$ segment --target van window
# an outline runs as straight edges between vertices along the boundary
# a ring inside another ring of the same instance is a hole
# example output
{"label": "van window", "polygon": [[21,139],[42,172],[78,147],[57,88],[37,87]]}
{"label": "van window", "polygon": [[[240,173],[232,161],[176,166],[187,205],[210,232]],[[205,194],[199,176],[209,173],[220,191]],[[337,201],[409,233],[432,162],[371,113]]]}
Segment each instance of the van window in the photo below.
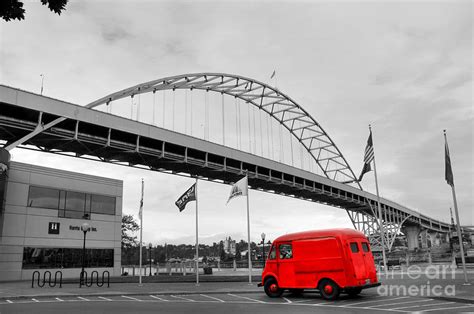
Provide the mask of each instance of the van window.
{"label": "van window", "polygon": [[272,260],[276,259],[276,250],[274,244],[271,248],[268,259]]}
{"label": "van window", "polygon": [[363,251],[365,252],[369,252],[370,250],[368,243],[364,242],[361,243]]}
{"label": "van window", "polygon": [[351,242],[350,245],[352,253],[358,253],[359,251],[359,250],[358,246],[356,242]]}
{"label": "van window", "polygon": [[279,245],[279,253],[280,251],[279,258],[282,259],[291,259],[292,257],[292,245],[290,244],[283,244]]}

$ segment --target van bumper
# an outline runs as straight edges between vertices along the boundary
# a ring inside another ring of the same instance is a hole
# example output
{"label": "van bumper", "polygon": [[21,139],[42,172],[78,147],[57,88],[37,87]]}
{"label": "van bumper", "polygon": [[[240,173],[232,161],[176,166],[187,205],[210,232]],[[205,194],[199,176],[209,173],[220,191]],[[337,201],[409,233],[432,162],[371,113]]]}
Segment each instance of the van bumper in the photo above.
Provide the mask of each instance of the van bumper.
{"label": "van bumper", "polygon": [[370,288],[377,287],[381,285],[381,282],[376,282],[378,283],[374,283],[360,286],[348,286],[344,288],[344,290],[357,289],[365,289]]}

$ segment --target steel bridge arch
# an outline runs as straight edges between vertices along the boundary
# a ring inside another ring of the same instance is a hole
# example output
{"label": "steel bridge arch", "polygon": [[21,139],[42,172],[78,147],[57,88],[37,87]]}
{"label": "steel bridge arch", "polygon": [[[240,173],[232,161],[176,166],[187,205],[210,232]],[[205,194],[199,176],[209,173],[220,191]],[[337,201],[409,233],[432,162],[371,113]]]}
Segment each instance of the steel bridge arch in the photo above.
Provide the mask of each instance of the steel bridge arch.
{"label": "steel bridge arch", "polygon": [[[187,89],[191,90],[195,89],[225,94],[238,98],[255,106],[269,115],[288,130],[309,153],[327,178],[347,184],[356,183],[360,190],[362,188],[353,171],[340,151],[324,129],[320,125],[305,109],[288,96],[274,87],[254,79],[232,74],[220,73],[194,73],[172,76],[158,79],[136,85],[113,93],[89,103],[86,107],[93,108],[116,100],[141,94],[166,90]],[[326,156],[320,156],[324,150]],[[297,121],[300,126],[295,126]]]}

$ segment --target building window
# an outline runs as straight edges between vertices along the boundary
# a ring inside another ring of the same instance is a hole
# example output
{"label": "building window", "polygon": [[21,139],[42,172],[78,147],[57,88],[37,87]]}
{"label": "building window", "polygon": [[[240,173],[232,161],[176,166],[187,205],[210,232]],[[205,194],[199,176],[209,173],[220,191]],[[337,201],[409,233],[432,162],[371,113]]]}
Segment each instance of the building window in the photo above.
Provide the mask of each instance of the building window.
{"label": "building window", "polygon": [[91,212],[96,214],[100,214],[115,215],[115,197],[104,196],[102,195],[97,195],[93,194],[91,197]]}
{"label": "building window", "polygon": [[55,189],[40,187],[30,186],[29,190],[28,205],[30,207],[37,207],[54,209],[58,209],[59,205],[59,190]]}
{"label": "building window", "polygon": [[[23,262],[22,269],[29,269],[60,268],[82,268],[82,249],[74,248],[43,248],[25,247],[23,254]],[[114,263],[114,249],[86,249],[86,256],[85,267],[89,268],[96,267],[113,267]]]}
{"label": "building window", "polygon": [[64,218],[81,219],[91,219],[91,213],[99,214],[115,215],[116,199],[115,197],[93,194],[89,194],[73,191],[67,191],[41,187],[30,186],[29,192],[28,203],[28,207],[39,207],[44,208],[59,209],[58,213],[58,217]]}

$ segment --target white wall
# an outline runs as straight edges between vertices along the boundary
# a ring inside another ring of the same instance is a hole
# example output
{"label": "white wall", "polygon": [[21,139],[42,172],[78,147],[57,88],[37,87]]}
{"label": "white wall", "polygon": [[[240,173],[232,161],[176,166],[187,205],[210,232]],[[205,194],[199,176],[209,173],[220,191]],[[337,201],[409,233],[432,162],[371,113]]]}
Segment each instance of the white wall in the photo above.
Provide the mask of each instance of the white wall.
{"label": "white wall", "polygon": [[[123,185],[122,181],[59,170],[15,162],[11,162],[7,182],[6,190],[5,209],[0,216],[1,231],[0,244],[0,281],[31,279],[34,270],[28,269],[22,270],[23,247],[39,247],[82,248],[83,242],[83,232],[79,230],[70,230],[70,226],[81,226],[85,221],[98,230],[87,234],[86,248],[114,248],[114,268],[101,268],[96,270],[108,270],[112,276],[120,276],[121,260],[121,226]],[[31,207],[27,207],[28,194],[30,185],[47,187],[116,197],[116,211],[114,216],[110,215],[91,214],[91,220],[62,218],[58,217],[58,210]],[[48,234],[48,228],[49,222],[60,222],[60,230],[58,235]],[[80,268],[75,269],[63,269],[63,278],[78,277],[80,272]],[[55,270],[51,270],[54,276]],[[41,273],[46,270],[42,268]]]}

